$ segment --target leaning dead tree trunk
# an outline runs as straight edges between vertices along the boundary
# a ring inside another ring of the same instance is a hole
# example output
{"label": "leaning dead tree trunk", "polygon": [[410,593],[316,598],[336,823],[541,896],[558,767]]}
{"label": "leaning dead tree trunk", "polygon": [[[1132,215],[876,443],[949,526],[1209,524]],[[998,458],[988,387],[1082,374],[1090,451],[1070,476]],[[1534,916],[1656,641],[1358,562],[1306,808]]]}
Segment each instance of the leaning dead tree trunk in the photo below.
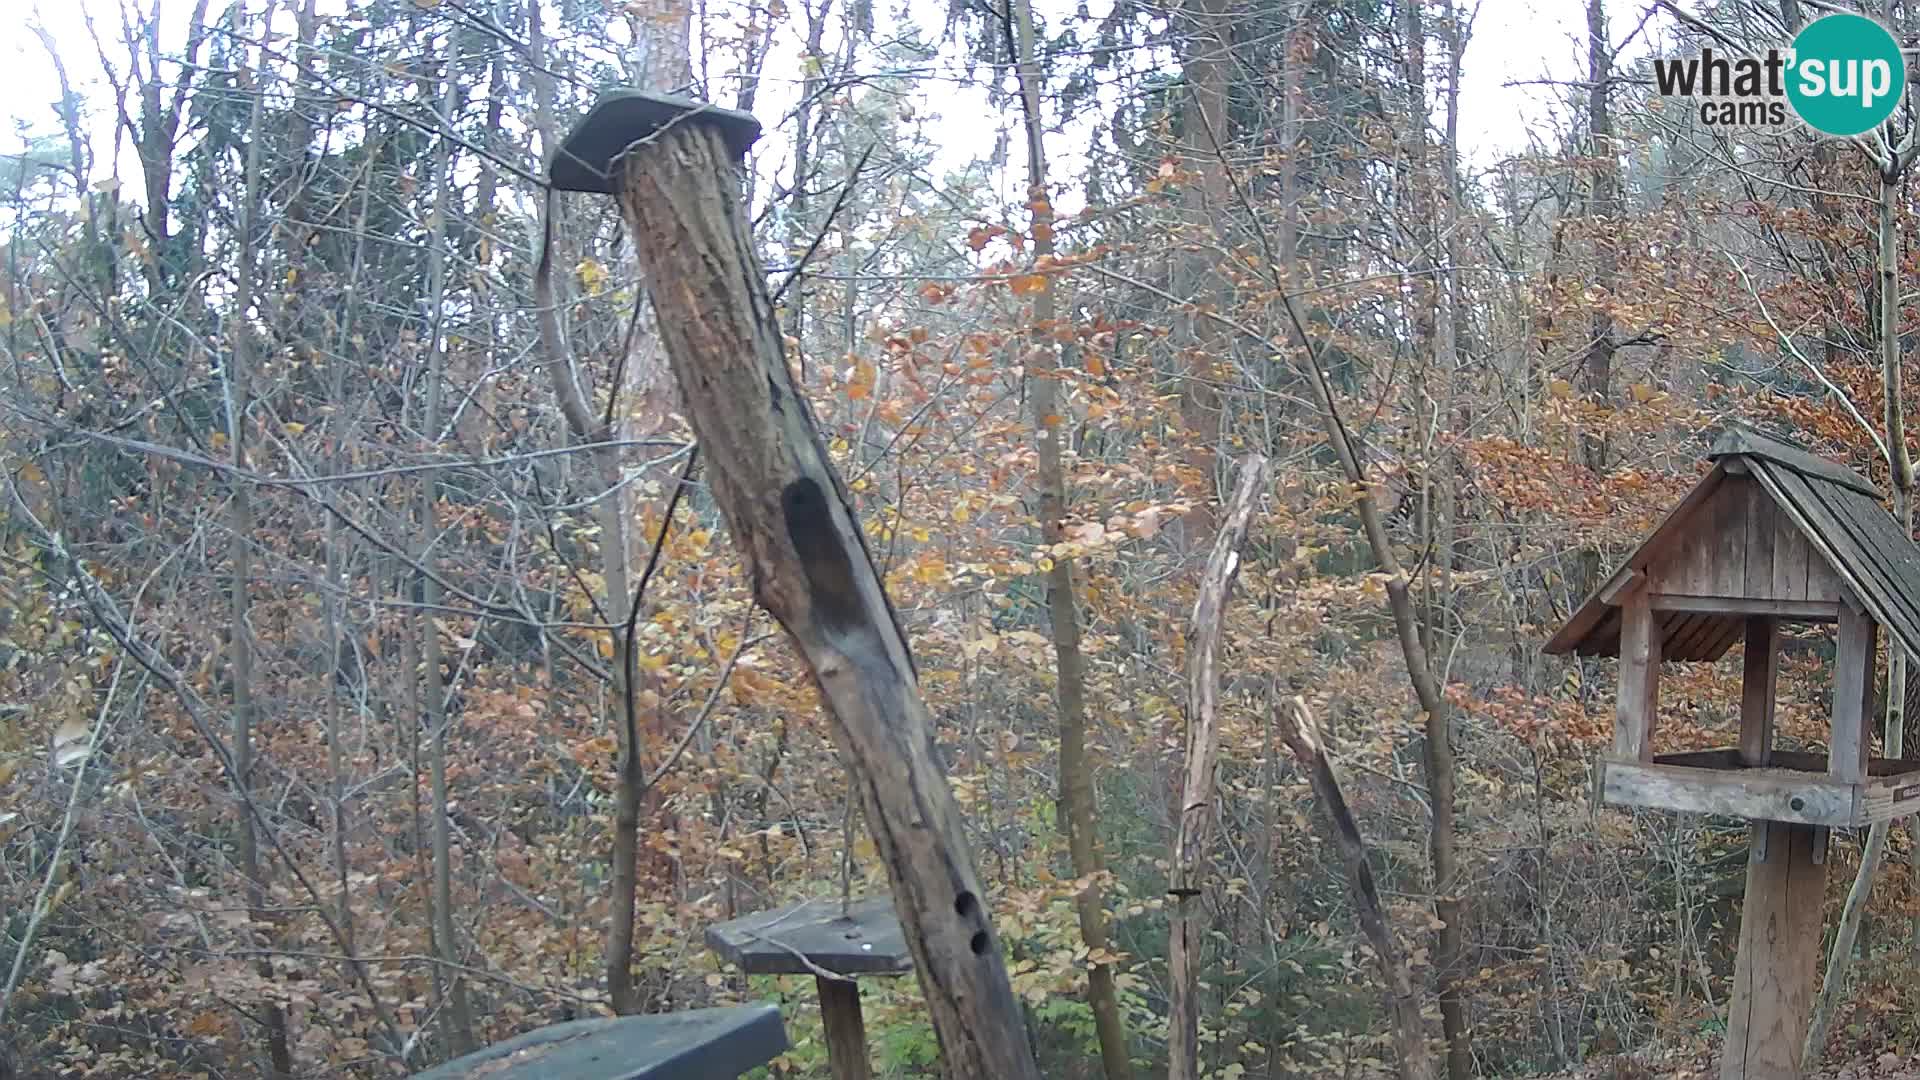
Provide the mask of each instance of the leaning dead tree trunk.
{"label": "leaning dead tree trunk", "polygon": [[1380,965],[1386,985],[1386,1005],[1392,1025],[1400,1080],[1433,1080],[1436,1071],[1426,1043],[1419,996],[1415,993],[1404,957],[1388,925],[1367,857],[1365,844],[1316,731],[1314,721],[1303,700],[1296,696],[1287,706],[1275,709],[1274,719],[1283,739],[1306,772],[1345,870],[1356,919]]}
{"label": "leaning dead tree trunk", "polygon": [[831,465],[807,403],[795,387],[742,204],[736,167],[759,127],[749,116],[660,95],[631,95],[602,101],[563,145],[553,166],[555,186],[617,193],[659,322],[660,334],[707,467],[711,488],[751,576],[755,597],[785,628],[814,676],[886,870],[949,1077],[1039,1080],[1020,1013],[963,834],[960,812],[938,760],[905,635],[871,559],[843,480]]}
{"label": "leaning dead tree trunk", "polygon": [[1266,485],[1268,461],[1253,453],[1242,462],[1240,478],[1202,578],[1189,630],[1186,770],[1179,807],[1178,833],[1174,844],[1169,892],[1174,904],[1169,926],[1169,1080],[1197,1080],[1201,1074],[1198,1033],[1198,980],[1205,926],[1201,909],[1203,866],[1211,825],[1218,734],[1215,723],[1219,685],[1218,661],[1226,606],[1241,565],[1240,551],[1245,546],[1259,495]]}

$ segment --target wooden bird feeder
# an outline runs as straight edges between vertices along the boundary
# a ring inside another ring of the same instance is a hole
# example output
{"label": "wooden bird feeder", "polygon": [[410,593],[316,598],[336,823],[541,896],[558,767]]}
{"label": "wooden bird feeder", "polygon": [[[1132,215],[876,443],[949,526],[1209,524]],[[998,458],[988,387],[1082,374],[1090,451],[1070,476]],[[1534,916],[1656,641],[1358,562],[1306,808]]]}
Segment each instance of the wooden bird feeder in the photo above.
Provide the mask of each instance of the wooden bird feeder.
{"label": "wooden bird feeder", "polygon": [[[1920,655],[1920,550],[1883,508],[1873,485],[1844,467],[1742,428],[1724,434],[1709,452],[1715,466],[1653,533],[1546,644],[1546,653],[1620,657],[1613,745],[1598,763],[1597,788],[1605,803],[1742,817],[1754,822],[1735,982],[1721,1073],[1723,1080],[1797,1078],[1820,955],[1828,829],[1888,820],[1920,810],[1920,762],[1874,758],[1870,753],[1875,652],[1880,628],[1911,655]],[[1689,753],[1654,753],[1661,662],[1718,660],[1738,641],[1745,644],[1739,745]],[[1772,746],[1780,626],[1793,623],[1837,623],[1830,733],[1826,754],[1785,752]]]}
{"label": "wooden bird feeder", "polygon": [[419,1074],[413,1080],[461,1080],[484,1077],[490,1080],[731,1080],[767,1063],[788,1047],[778,1008],[769,1004],[692,1010],[654,1015],[593,1019],[548,1025]]}
{"label": "wooden bird feeder", "polygon": [[869,1080],[872,1076],[857,979],[858,975],[899,976],[913,970],[912,957],[890,899],[878,896],[843,904],[839,899],[813,900],[736,919],[710,927],[705,935],[709,947],[746,974],[814,974],[834,1080]]}

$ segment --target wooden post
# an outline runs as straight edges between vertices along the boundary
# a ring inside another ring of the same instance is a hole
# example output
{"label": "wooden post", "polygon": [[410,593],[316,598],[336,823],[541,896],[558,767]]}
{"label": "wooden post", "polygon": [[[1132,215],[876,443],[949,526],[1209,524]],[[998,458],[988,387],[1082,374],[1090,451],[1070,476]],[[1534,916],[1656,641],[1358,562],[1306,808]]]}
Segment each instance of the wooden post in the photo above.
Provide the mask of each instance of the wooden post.
{"label": "wooden post", "polygon": [[1771,756],[1778,664],[1778,625],[1775,619],[1762,615],[1747,618],[1746,624],[1739,751],[1742,764],[1749,766],[1765,766]]}
{"label": "wooden post", "polygon": [[[1734,982],[1720,1080],[1800,1080],[1800,1052],[1809,1022],[1822,940],[1826,868],[1822,850],[1827,830],[1807,825],[1761,821],[1753,822],[1756,848],[1750,857]],[[1759,845],[1764,841],[1766,856],[1762,861]]]}
{"label": "wooden post", "polygon": [[1201,581],[1188,633],[1188,680],[1186,760],[1168,891],[1170,898],[1168,961],[1168,1080],[1197,1080],[1201,1073],[1199,1050],[1199,979],[1204,938],[1208,931],[1202,899],[1206,851],[1211,835],[1218,738],[1216,723],[1219,683],[1219,659],[1227,603],[1241,566],[1241,550],[1245,546],[1257,501],[1267,487],[1268,461],[1263,455],[1250,454],[1241,462],[1239,479]]}
{"label": "wooden post", "polygon": [[1849,603],[1843,603],[1840,610],[1834,668],[1828,770],[1831,776],[1849,783],[1861,783],[1866,778],[1869,754],[1868,702],[1871,694],[1876,645],[1877,625],[1872,618]]}
{"label": "wooden post", "polygon": [[858,984],[850,979],[832,979],[816,976],[816,985],[821,1007],[829,1060],[833,1080],[871,1080],[872,1076]]}
{"label": "wooden post", "polygon": [[814,677],[882,859],[949,1078],[1039,1079],[964,834],[961,815],[937,758],[908,643],[875,569],[843,481],[831,464],[807,403],[793,383],[763,269],[741,201],[738,173],[744,131],[754,129],[753,119],[689,100],[653,95],[627,95],[598,104],[556,157],[607,165],[659,323],[660,335],[704,459],[711,490],[750,573],[756,599],[785,628]]}
{"label": "wooden post", "polygon": [[1617,715],[1613,753],[1617,758],[1650,762],[1653,755],[1653,733],[1657,708],[1658,684],[1662,642],[1658,625],[1654,621],[1650,599],[1643,582],[1624,598],[1621,609],[1620,658],[1617,698]]}

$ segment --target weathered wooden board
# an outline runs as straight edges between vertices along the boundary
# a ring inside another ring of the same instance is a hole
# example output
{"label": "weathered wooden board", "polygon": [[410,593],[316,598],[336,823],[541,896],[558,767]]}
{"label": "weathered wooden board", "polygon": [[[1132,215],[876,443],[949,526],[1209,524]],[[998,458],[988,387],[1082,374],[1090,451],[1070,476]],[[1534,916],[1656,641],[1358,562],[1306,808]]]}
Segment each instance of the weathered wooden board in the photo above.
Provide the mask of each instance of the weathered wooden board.
{"label": "weathered wooden board", "polygon": [[1740,747],[1661,754],[1648,761],[1607,756],[1598,765],[1597,787],[1604,803],[1841,827],[1857,827],[1914,813],[1920,806],[1920,761],[1873,758],[1866,763],[1867,779],[1857,784],[1839,781],[1828,773],[1828,755],[1772,749],[1765,767],[1746,764]]}
{"label": "weathered wooden board", "polygon": [[[1738,748],[1715,748],[1657,755],[1653,760],[1655,764],[1674,765],[1705,769],[1738,770],[1750,767],[1742,762]],[[1827,756],[1821,753],[1775,749],[1768,766],[1819,775],[1827,772]],[[1869,783],[1885,782],[1892,784],[1907,783],[1911,774],[1920,773],[1920,761],[1914,761],[1876,757],[1869,761]]]}
{"label": "weathered wooden board", "polygon": [[678,1080],[689,1077],[731,1080],[763,1065],[788,1048],[778,1008],[771,1004],[691,1010],[665,1014],[584,1020],[545,1026],[416,1075],[414,1080],[458,1080],[485,1077],[489,1080]]}
{"label": "weathered wooden board", "polygon": [[1837,601],[1820,601],[1743,597],[1700,596],[1656,593],[1649,598],[1656,612],[1722,613],[1734,616],[1769,616],[1780,619],[1807,622],[1831,622],[1837,620],[1841,604]]}
{"label": "weathered wooden board", "polygon": [[1829,826],[1856,825],[1857,786],[1841,782],[1826,775],[1781,768],[1722,770],[1613,757],[1600,761],[1600,787],[1604,803]]}
{"label": "weathered wooden board", "polygon": [[1834,666],[1829,758],[1829,774],[1842,781],[1852,783],[1865,779],[1870,753],[1870,713],[1866,705],[1871,694],[1874,668],[1876,625],[1868,615],[1844,608],[1840,617]]}
{"label": "weathered wooden board", "polygon": [[839,974],[898,975],[912,970],[913,960],[890,897],[857,898],[843,909],[839,899],[815,899],[709,926],[705,936],[709,948],[748,974],[809,974],[820,968]]}
{"label": "weathered wooden board", "polygon": [[1795,522],[1775,507],[1771,516],[1774,534],[1772,588],[1771,596],[1782,599],[1792,598],[1804,599],[1808,596],[1807,577],[1810,563],[1814,558],[1812,550]]}
{"label": "weathered wooden board", "polygon": [[1645,592],[1635,591],[1626,598],[1620,652],[1621,658],[1617,692],[1614,752],[1620,759],[1649,760],[1652,755],[1652,727],[1656,712],[1662,645]]}
{"label": "weathered wooden board", "polygon": [[1720,1080],[1796,1080],[1802,1075],[1798,1062],[1809,1021],[1822,940],[1826,863],[1816,848],[1826,843],[1826,832],[1811,825],[1756,821],[1754,853],[1750,856],[1738,954]]}
{"label": "weathered wooden board", "polygon": [[1746,524],[1746,575],[1737,595],[1757,598],[1798,599],[1798,597],[1781,597],[1773,591],[1773,563],[1779,516],[1769,497],[1750,476],[1745,482],[1750,508]]}
{"label": "weathered wooden board", "polygon": [[1772,748],[1779,649],[1777,623],[1772,617],[1754,616],[1746,619],[1743,669],[1739,755],[1743,764],[1754,766],[1767,764]]}

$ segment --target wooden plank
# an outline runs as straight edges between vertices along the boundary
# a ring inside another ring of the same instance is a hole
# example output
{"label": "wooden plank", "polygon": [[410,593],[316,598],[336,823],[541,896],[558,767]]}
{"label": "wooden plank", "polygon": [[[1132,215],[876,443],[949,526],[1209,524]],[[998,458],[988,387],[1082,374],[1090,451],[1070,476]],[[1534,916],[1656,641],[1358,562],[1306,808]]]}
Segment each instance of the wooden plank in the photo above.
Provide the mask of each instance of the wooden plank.
{"label": "wooden plank", "polygon": [[1646,760],[1651,758],[1653,727],[1657,703],[1659,671],[1662,657],[1660,634],[1653,621],[1653,614],[1645,591],[1636,591],[1628,596],[1623,608],[1614,746],[1615,753],[1622,758]]}
{"label": "wooden plank", "polygon": [[1715,661],[1728,650],[1743,634],[1744,619],[1733,616],[1720,616],[1711,619],[1693,644],[1691,655],[1701,661]]}
{"label": "wooden plank", "polygon": [[1711,597],[1657,593],[1650,596],[1650,603],[1656,612],[1707,612],[1770,617],[1781,620],[1811,622],[1832,622],[1837,620],[1841,605],[1839,601],[1782,600],[1763,597]]}
{"label": "wooden plank", "polygon": [[1601,796],[1605,803],[1768,820],[1790,821],[1812,825],[1855,826],[1855,787],[1819,773],[1771,769],[1722,770],[1652,763],[1610,756],[1602,761]]}
{"label": "wooden plank", "polygon": [[[1656,755],[1653,760],[1655,764],[1683,766],[1687,767],[1730,770],[1746,767],[1740,758],[1738,749],[1716,748],[1704,750],[1688,751]],[[1824,763],[1819,771],[1824,772]]]}
{"label": "wooden plank", "polygon": [[1782,600],[1806,600],[1809,548],[1802,537],[1799,526],[1790,515],[1778,506],[1775,493],[1769,489],[1769,502],[1775,503],[1774,524],[1773,585],[1771,597]]}
{"label": "wooden plank", "polygon": [[1898,779],[1878,781],[1863,787],[1859,793],[1857,817],[1864,823],[1871,823],[1909,816],[1920,810],[1920,778],[1909,775]]}
{"label": "wooden plank", "polygon": [[1624,566],[1596,593],[1607,605],[1617,605],[1620,601],[1620,597],[1633,588],[1645,585],[1645,575],[1642,571],[1630,566]]}
{"label": "wooden plank", "polygon": [[716,1080],[738,1077],[767,1063],[789,1047],[778,1008],[770,1003],[632,1016],[580,1020],[544,1026],[415,1075],[412,1080],[465,1080],[483,1076],[491,1080],[602,1080],[615,1076],[627,1080],[662,1080],[698,1076]]}
{"label": "wooden plank", "polygon": [[1750,856],[1738,954],[1720,1080],[1792,1080],[1802,1076],[1799,1060],[1809,1021],[1821,946],[1826,876],[1824,854],[1825,834],[1813,826],[1755,821],[1754,853]]}
{"label": "wooden plank", "polygon": [[[1704,616],[1687,643],[1687,657],[1693,659],[1707,659],[1711,654],[1712,646],[1727,628],[1738,629],[1739,619],[1727,616]],[[1663,650],[1663,659],[1667,658]]]}
{"label": "wooden plank", "polygon": [[1865,779],[1869,752],[1869,733],[1866,701],[1872,685],[1874,625],[1871,617],[1843,607],[1839,622],[1833,677],[1833,694],[1828,771],[1835,778],[1852,784]]}
{"label": "wooden plank", "polygon": [[1880,557],[1895,582],[1902,584],[1920,578],[1920,550],[1904,532],[1897,519],[1892,516],[1879,501],[1850,491],[1829,487],[1822,490],[1822,497],[1831,505],[1843,508],[1860,527],[1860,532],[1868,547]]}
{"label": "wooden plank", "polygon": [[[1920,629],[1920,552],[1898,523],[1877,501],[1850,491],[1828,486],[1820,493],[1822,498],[1849,526],[1863,554],[1884,590],[1870,600],[1872,607],[1897,639],[1903,621],[1895,616],[1904,613],[1906,624]],[[1908,638],[1902,644],[1910,650],[1920,646],[1920,640]]]}
{"label": "wooden plank", "polygon": [[[1909,598],[1909,581],[1920,586],[1920,562],[1913,563],[1915,577],[1908,579],[1889,565],[1906,561],[1898,549],[1897,530],[1876,503],[1830,485],[1811,485],[1797,474],[1789,473],[1777,478],[1794,505],[1816,526],[1811,538],[1830,567],[1859,599],[1867,603],[1877,617],[1886,620],[1889,631],[1908,645],[1920,645],[1920,608]],[[1810,570],[1810,590],[1817,579]]]}
{"label": "wooden plank", "polygon": [[1682,641],[1694,633],[1708,616],[1696,613],[1674,613],[1665,617],[1655,616],[1654,621],[1662,646],[1662,660],[1677,654]]}
{"label": "wooden plank", "polygon": [[1731,597],[1745,595],[1748,554],[1749,520],[1752,512],[1754,481],[1747,477],[1732,477],[1723,483],[1715,503],[1717,512],[1714,519],[1710,561],[1704,573],[1710,584],[1708,595]]}
{"label": "wooden plank", "polygon": [[1744,764],[1756,766],[1767,764],[1772,746],[1778,662],[1778,625],[1771,617],[1757,616],[1746,619],[1741,714],[1740,758]]}
{"label": "wooden plank", "polygon": [[1749,498],[1747,529],[1746,577],[1740,593],[1747,598],[1774,598],[1772,590],[1772,565],[1776,520],[1780,516],[1770,497],[1750,475],[1744,482]]}

